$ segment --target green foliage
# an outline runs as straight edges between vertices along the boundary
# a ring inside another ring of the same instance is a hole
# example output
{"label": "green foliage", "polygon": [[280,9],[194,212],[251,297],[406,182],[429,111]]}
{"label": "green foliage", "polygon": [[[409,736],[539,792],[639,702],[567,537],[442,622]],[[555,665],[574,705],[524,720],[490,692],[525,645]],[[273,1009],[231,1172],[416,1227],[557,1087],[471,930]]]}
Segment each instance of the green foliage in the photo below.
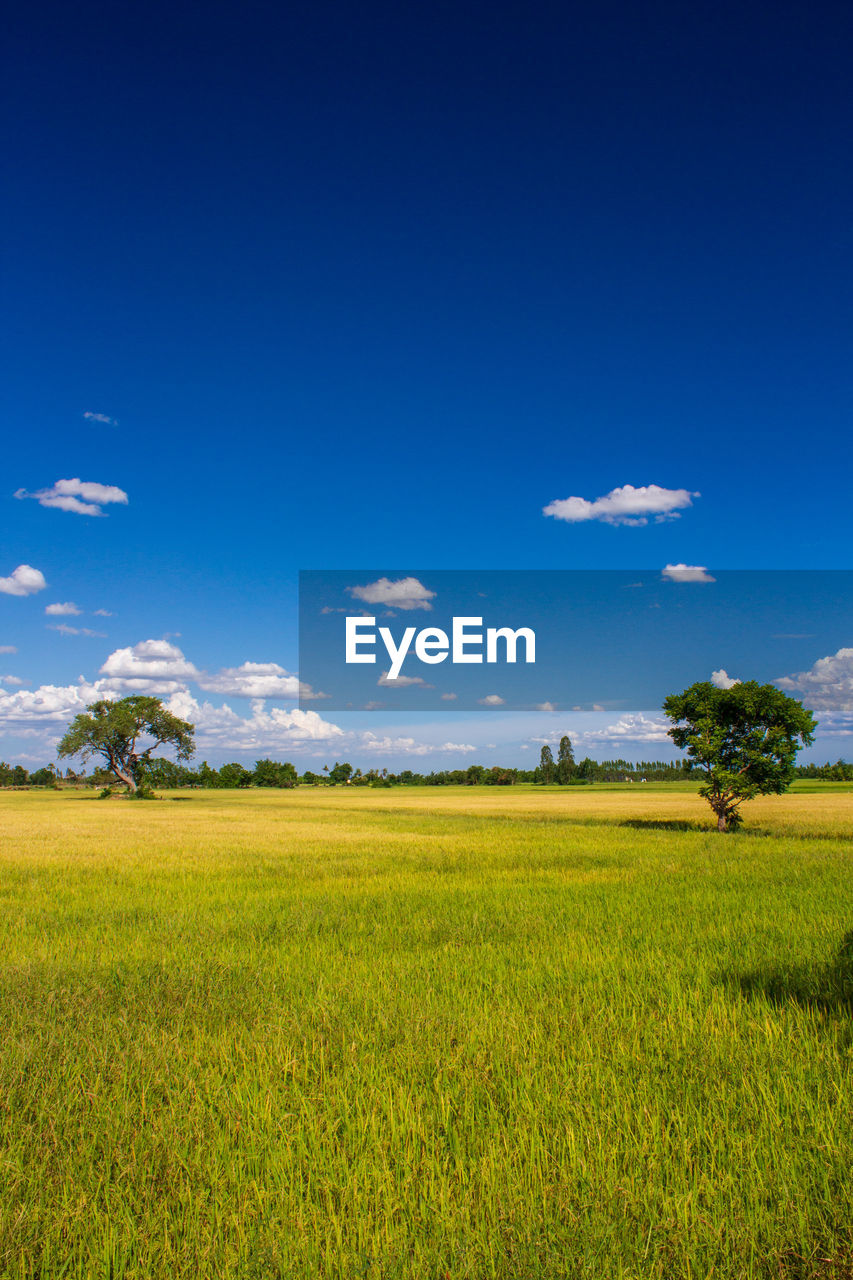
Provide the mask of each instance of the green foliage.
{"label": "green foliage", "polygon": [[[136,695],[115,701],[101,700],[87,707],[87,712],[76,715],[57,748],[59,758],[74,756],[87,760],[93,756],[101,756],[116,779],[135,792],[143,781],[146,767],[154,750],[161,745],[173,746],[178,760],[189,759],[193,752],[194,726],[178,718],[164,708],[160,698]],[[154,739],[147,748],[140,750],[139,741],[147,738]]]}
{"label": "green foliage", "polygon": [[51,786],[55,784],[56,780],[56,776],[54,771],[50,766],[40,768],[30,775],[29,780],[29,784],[35,786]]}
{"label": "green foliage", "polygon": [[572,745],[569,736],[564,734],[559,743],[556,771],[556,781],[562,785],[567,785],[575,774],[577,767],[575,763]]}
{"label": "green foliage", "polygon": [[553,754],[549,745],[543,745],[540,752],[540,757],[539,770],[541,777],[541,781],[546,784],[550,784],[553,780],[554,776],[554,763]]}
{"label": "green foliage", "polygon": [[280,763],[267,759],[257,761],[252,778],[254,785],[261,787],[273,787],[289,789],[295,787],[297,780],[297,771],[291,762]]}
{"label": "green foliage", "polygon": [[225,788],[245,788],[251,785],[253,776],[251,771],[238,762],[232,762],[222,766],[219,771],[220,784]]}
{"label": "green foliage", "polygon": [[801,746],[811,745],[816,726],[813,714],[773,685],[747,681],[722,690],[709,682],[698,682],[681,693],[666,697],[662,708],[675,725],[668,733],[678,747],[686,751],[692,768],[706,773],[699,793],[707,799],[718,820],[720,832],[741,824],[740,804],[759,795],[784,793],[796,775],[796,755]]}

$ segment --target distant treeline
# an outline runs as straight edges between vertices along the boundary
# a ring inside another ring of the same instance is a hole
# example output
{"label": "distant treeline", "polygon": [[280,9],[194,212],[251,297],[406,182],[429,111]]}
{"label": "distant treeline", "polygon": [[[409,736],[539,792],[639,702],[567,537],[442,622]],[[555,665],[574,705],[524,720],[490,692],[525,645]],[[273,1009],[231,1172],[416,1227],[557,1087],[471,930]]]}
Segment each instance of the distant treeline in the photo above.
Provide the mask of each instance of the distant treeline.
{"label": "distant treeline", "polygon": [[[642,761],[636,762],[620,759],[598,762],[587,757],[560,771],[541,766],[528,770],[511,767],[471,765],[464,769],[435,771],[425,774],[406,769],[396,773],[383,769],[361,770],[346,762],[324,767],[319,774],[307,769],[301,776],[293,763],[266,759],[257,761],[252,769],[234,761],[215,769],[205,761],[196,770],[166,759],[152,759],[143,775],[148,786],[166,788],[290,788],[300,785],[326,786],[337,785],[388,787],[399,785],[441,786],[450,785],[513,785],[519,783],[574,786],[600,782],[651,782],[684,780],[692,777],[688,762]],[[115,785],[115,779],[106,771],[98,769],[89,775],[68,769],[64,773],[51,764],[30,772],[23,766],[0,762],[0,787],[42,787],[85,786],[106,787]],[[800,765],[795,771],[798,778],[831,781],[853,781],[853,764],[841,760],[833,763]]]}

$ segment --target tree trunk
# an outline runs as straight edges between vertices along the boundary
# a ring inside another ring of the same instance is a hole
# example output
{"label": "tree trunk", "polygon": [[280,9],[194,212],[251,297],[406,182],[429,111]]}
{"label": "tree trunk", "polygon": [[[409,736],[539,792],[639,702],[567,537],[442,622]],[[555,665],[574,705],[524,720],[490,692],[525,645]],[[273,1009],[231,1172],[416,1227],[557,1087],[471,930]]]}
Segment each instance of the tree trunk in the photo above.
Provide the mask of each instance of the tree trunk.
{"label": "tree trunk", "polygon": [[129,771],[123,771],[117,764],[112,764],[112,770],[119,780],[125,784],[131,793],[135,793],[137,789],[136,783]]}
{"label": "tree trunk", "polygon": [[720,812],[718,815],[717,828],[719,832],[725,832],[727,829],[727,816],[725,812]]}

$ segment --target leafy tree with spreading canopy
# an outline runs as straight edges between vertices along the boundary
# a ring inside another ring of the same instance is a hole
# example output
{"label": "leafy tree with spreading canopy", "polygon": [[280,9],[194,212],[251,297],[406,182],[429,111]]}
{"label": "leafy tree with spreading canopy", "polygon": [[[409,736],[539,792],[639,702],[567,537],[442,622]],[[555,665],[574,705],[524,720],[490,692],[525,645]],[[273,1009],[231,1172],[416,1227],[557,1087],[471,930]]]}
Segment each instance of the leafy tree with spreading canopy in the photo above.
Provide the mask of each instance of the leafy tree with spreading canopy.
{"label": "leafy tree with spreading canopy", "polygon": [[[134,794],[143,782],[146,767],[153,751],[164,745],[173,746],[178,760],[189,760],[194,750],[194,726],[180,719],[164,708],[160,699],[152,696],[134,695],[115,701],[101,700],[89,705],[86,712],[76,715],[56,749],[59,757],[80,756],[84,761],[96,755],[102,757],[114,777]],[[143,750],[138,749],[139,740],[151,738],[151,744]]]}
{"label": "leafy tree with spreading canopy", "polygon": [[675,726],[667,732],[677,746],[686,751],[692,772],[704,770],[705,780],[699,791],[716,814],[718,831],[724,832],[741,824],[740,804],[759,795],[784,793],[794,778],[796,755],[801,746],[811,745],[816,727],[812,711],[771,685],[747,681],[722,690],[710,682],[697,682],[679,694],[668,696],[662,709]]}

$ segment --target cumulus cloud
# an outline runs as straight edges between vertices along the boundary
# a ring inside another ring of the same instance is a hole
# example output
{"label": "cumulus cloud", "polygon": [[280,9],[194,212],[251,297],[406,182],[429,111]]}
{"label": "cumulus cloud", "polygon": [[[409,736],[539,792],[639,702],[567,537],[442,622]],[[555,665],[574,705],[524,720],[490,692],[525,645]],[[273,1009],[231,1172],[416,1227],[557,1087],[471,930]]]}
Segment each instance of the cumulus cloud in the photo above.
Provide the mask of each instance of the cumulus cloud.
{"label": "cumulus cloud", "polygon": [[197,683],[205,691],[250,698],[297,698],[299,694],[299,682],[297,676],[291,674],[276,663],[257,663],[246,661],[238,667],[225,668],[213,675],[199,676]]}
{"label": "cumulus cloud", "polygon": [[28,596],[46,588],[47,583],[42,572],[26,564],[20,564],[9,577],[0,577],[0,593],[16,596]]}
{"label": "cumulus cloud", "polygon": [[556,711],[556,705],[549,701],[544,702],[536,705],[536,710],[547,713],[551,713]]}
{"label": "cumulus cloud", "polygon": [[568,523],[599,521],[612,525],[645,526],[652,517],[656,523],[680,517],[680,510],[692,506],[692,499],[701,495],[684,489],[669,489],[655,484],[637,487],[628,484],[613,489],[607,494],[594,500],[575,496],[553,501],[543,508],[543,514]]}
{"label": "cumulus cloud", "polygon": [[711,583],[717,580],[708,573],[706,567],[681,563],[667,564],[662,571],[662,578],[673,582],[686,583]]}
{"label": "cumulus cloud", "polygon": [[11,674],[0,676],[0,682],[14,687],[19,687],[25,685],[27,681]]}
{"label": "cumulus cloud", "polygon": [[411,686],[420,686],[424,688],[433,688],[434,686],[430,684],[420,677],[412,677],[400,675],[395,679],[390,679],[390,671],[385,671],[381,675],[377,682],[378,686],[396,688]]}
{"label": "cumulus cloud", "polygon": [[240,717],[230,706],[215,707],[208,702],[201,703],[185,688],[174,693],[167,702],[168,710],[195,725],[197,746],[233,750],[266,750],[310,747],[314,744],[338,742],[345,734],[340,727],[321,718],[317,712],[298,709],[288,711],[281,708],[266,709],[263,699],[253,702],[250,717]]}
{"label": "cumulus cloud", "polygon": [[843,717],[853,716],[853,648],[841,648],[836,653],[817,660],[809,670],[782,677],[774,681],[782,690],[802,695],[802,700],[806,706],[813,710]]}
{"label": "cumulus cloud", "polygon": [[668,729],[670,727],[667,721],[648,718],[641,713],[625,714],[617,721],[599,730],[593,729],[586,730],[582,736],[583,740],[590,743],[617,743],[621,741],[643,743],[669,742]]}
{"label": "cumulus cloud", "polygon": [[34,724],[60,722],[68,720],[81,711],[90,703],[105,695],[94,685],[83,682],[70,686],[43,685],[34,690],[21,690],[14,693],[0,692],[0,724]]}
{"label": "cumulus cloud", "polygon": [[436,597],[436,592],[429,590],[416,578],[409,576],[395,581],[382,577],[375,582],[360,586],[347,587],[346,589],[354,598],[371,605],[384,605],[390,608],[405,611],[417,609],[431,610],[433,605],[429,602]]}
{"label": "cumulus cloud", "polygon": [[568,731],[575,747],[602,746],[609,744],[670,742],[668,734],[669,723],[664,720],[650,718],[640,713],[625,713],[615,722],[598,727],[592,726],[581,730],[560,728],[546,735],[530,738],[533,743],[556,745],[564,733]]}
{"label": "cumulus cloud", "polygon": [[185,684],[187,679],[196,679],[200,674],[192,663],[187,660],[179,648],[166,640],[148,639],[133,646],[119,649],[110,654],[100,669],[100,673],[104,678],[103,687],[124,693],[143,693],[161,696],[174,693]]}
{"label": "cumulus cloud", "polygon": [[107,425],[118,425],[117,420],[105,414],[88,410],[83,412],[83,418],[88,421],[95,423]]}
{"label": "cumulus cloud", "polygon": [[52,616],[69,616],[80,615],[82,611],[74,602],[65,602],[63,603],[54,603],[45,607],[45,614]]}
{"label": "cumulus cloud", "polygon": [[478,700],[481,705],[492,707],[504,705],[505,701],[503,698],[496,694],[490,694]]}
{"label": "cumulus cloud", "polygon": [[88,516],[104,516],[102,506],[109,504],[128,504],[128,496],[124,491],[116,486],[74,479],[59,479],[53,486],[31,493],[24,489],[17,490],[14,496],[20,499],[32,498],[44,507],[53,508]]}
{"label": "cumulus cloud", "polygon": [[712,672],[711,677],[711,682],[718,688],[724,690],[729,689],[741,683],[739,679],[729,676],[725,669],[720,669]]}
{"label": "cumulus cloud", "polygon": [[327,697],[324,693],[316,692],[308,685],[300,682],[297,675],[288,673],[286,669],[275,663],[258,663],[247,661],[237,667],[225,668],[214,674],[200,674],[196,681],[203,691],[253,699],[310,699]]}

